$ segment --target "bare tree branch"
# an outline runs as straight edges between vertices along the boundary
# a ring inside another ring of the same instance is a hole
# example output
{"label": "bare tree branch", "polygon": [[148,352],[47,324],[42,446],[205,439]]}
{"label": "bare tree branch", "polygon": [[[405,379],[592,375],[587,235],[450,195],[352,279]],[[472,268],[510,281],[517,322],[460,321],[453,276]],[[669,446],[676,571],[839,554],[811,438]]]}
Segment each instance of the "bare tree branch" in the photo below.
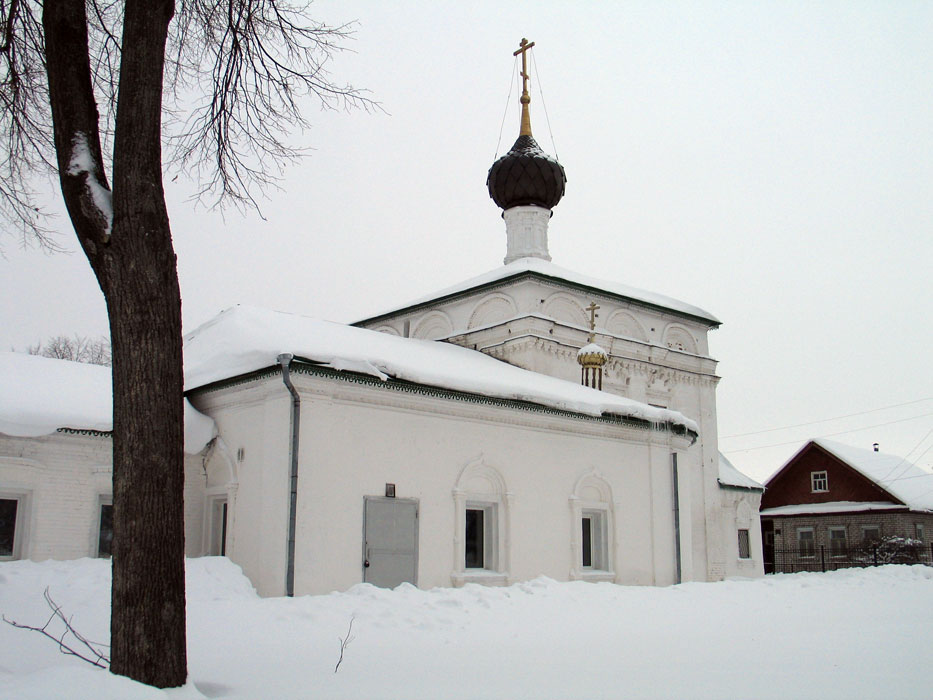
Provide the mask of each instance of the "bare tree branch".
{"label": "bare tree branch", "polygon": [[340,646],[340,651],[338,660],[334,669],[334,673],[336,674],[343,660],[345,650],[354,639],[351,635],[352,627],[355,617],[351,616],[346,635],[342,638],[338,638]]}
{"label": "bare tree branch", "polygon": [[[45,624],[40,627],[18,623],[3,616],[3,621],[17,628],[37,632],[57,643],[61,652],[66,655],[72,655],[100,668],[107,668],[110,662],[109,657],[101,650],[109,645],[90,641],[78,632],[72,625],[72,618],[66,618],[59,605],[54,602],[47,587],[44,592],[44,597],[52,612]],[[54,634],[48,629],[56,619],[64,626],[63,632]],[[68,639],[69,635],[75,639],[78,645]]]}

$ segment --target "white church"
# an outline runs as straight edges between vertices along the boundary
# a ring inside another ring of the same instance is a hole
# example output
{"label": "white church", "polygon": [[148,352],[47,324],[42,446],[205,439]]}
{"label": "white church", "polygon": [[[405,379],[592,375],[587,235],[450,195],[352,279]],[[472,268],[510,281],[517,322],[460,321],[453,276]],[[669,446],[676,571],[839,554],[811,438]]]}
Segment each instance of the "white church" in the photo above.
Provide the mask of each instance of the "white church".
{"label": "white church", "polygon": [[[469,584],[504,585],[544,575],[556,579],[659,585],[763,574],[759,512],[762,487],[733,468],[717,451],[716,361],[709,355],[707,334],[721,323],[707,311],[661,295],[587,277],[550,263],[547,225],[565,191],[563,166],[540,150],[531,133],[525,70],[519,139],[490,169],[486,185],[505,222],[506,254],[502,267],[349,326],[251,307],[233,307],[186,335],[186,548],[189,556],[225,555],[240,566],[263,596],[324,593],[364,582],[391,587],[406,581],[423,588]],[[110,534],[110,390],[108,369],[0,352],[0,559],[108,556]]]}

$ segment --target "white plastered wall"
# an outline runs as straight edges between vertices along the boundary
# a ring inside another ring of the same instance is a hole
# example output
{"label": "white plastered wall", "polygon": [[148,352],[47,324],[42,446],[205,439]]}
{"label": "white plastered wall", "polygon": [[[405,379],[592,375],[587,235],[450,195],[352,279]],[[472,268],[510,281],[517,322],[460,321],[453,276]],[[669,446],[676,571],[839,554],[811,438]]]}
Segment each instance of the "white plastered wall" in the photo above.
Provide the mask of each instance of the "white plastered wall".
{"label": "white plastered wall", "polygon": [[[685,450],[687,442],[665,433],[486,404],[478,404],[293,372],[292,378],[302,397],[295,594],[341,591],[361,581],[364,496],[383,496],[386,483],[396,484],[396,497],[416,499],[419,504],[419,587],[459,585],[457,564],[462,548],[457,532],[457,481],[466,466],[479,463],[498,474],[504,489],[501,516],[508,519],[503,543],[504,583],[543,575],[567,581],[575,568],[572,536],[575,526],[570,500],[582,475],[598,472],[612,491],[612,567],[615,581],[628,584],[670,584],[675,574],[670,456],[672,449]],[[243,447],[227,551],[264,595],[283,595],[287,525],[290,398],[278,374],[249,383],[192,397],[193,404],[216,420],[221,436],[234,454]],[[222,485],[227,468],[213,455],[208,466],[208,490]],[[680,495],[689,513],[689,488]]]}

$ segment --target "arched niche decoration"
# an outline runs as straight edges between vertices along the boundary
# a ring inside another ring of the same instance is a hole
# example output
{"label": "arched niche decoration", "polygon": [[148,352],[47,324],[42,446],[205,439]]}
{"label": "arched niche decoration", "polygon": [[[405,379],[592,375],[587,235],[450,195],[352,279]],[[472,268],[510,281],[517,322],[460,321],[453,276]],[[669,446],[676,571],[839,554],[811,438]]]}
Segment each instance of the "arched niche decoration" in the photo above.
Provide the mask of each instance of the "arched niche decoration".
{"label": "arched niche decoration", "polygon": [[[510,508],[512,496],[507,490],[505,480],[500,471],[488,463],[481,453],[461,468],[453,490],[455,512],[454,563],[451,579],[454,585],[462,585],[467,582],[478,582],[497,585],[509,583],[510,555]],[[467,510],[473,512],[474,517],[481,513],[485,538],[484,543],[484,563],[482,568],[468,568],[466,558]]]}
{"label": "arched niche decoration", "polygon": [[[578,478],[569,500],[572,513],[571,522],[571,550],[572,562],[570,570],[570,578],[600,581],[615,581],[616,547],[614,507],[611,487],[597,470],[593,469]],[[588,533],[589,544],[584,543],[584,533]]]}
{"label": "arched niche decoration", "polygon": [[375,328],[373,330],[391,335],[399,336],[400,334],[396,329],[391,326],[387,325],[383,325]]}
{"label": "arched niche decoration", "polygon": [[468,325],[469,329],[480,327],[507,320],[517,315],[517,307],[513,299],[504,293],[494,293],[484,297],[477,305],[471,315]]}
{"label": "arched niche decoration", "polygon": [[453,326],[450,319],[446,313],[436,310],[430,312],[416,322],[412,333],[412,337],[422,339],[435,340],[449,336],[453,331]]}
{"label": "arched niche decoration", "polygon": [[[556,320],[573,324],[578,326],[589,327],[589,318],[581,305],[571,295],[561,292],[557,292],[549,297],[545,302],[543,311],[545,315]],[[598,323],[597,326],[603,325]]]}
{"label": "arched niche decoration", "polygon": [[643,342],[647,342],[647,335],[642,325],[633,315],[626,311],[618,310],[610,315],[605,325],[607,331],[613,334],[635,339]]}
{"label": "arched niche decoration", "polygon": [[662,343],[667,347],[676,350],[693,354],[697,354],[697,345],[696,341],[692,335],[685,327],[675,324],[669,324],[665,330]]}
{"label": "arched niche decoration", "polygon": [[748,502],[743,498],[739,503],[736,512],[736,517],[737,527],[740,529],[750,529],[753,521],[752,509]]}

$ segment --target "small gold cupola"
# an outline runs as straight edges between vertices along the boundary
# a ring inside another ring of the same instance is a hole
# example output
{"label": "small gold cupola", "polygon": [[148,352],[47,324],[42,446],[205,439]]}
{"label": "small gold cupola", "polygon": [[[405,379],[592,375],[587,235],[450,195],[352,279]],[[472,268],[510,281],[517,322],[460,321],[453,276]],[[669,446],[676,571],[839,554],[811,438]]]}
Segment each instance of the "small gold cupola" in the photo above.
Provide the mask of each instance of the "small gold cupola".
{"label": "small gold cupola", "polygon": [[586,310],[590,313],[590,333],[588,337],[588,343],[577,352],[577,361],[581,366],[581,384],[596,389],[602,390],[603,367],[608,362],[609,354],[602,347],[595,343],[595,325],[596,311],[601,307],[592,302]]}

